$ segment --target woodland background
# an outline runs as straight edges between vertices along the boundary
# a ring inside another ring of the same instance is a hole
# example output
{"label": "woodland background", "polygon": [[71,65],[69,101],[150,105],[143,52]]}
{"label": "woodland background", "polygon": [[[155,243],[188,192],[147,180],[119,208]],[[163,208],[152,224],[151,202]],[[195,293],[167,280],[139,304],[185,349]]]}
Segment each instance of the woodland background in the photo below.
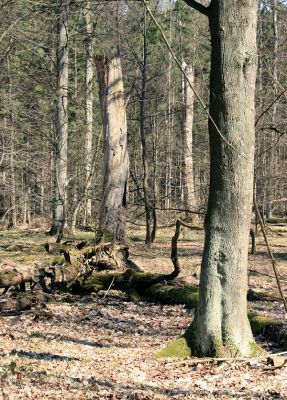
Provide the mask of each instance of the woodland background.
{"label": "woodland background", "polygon": [[[90,2],[78,1],[70,5],[68,26],[69,70],[68,107],[68,165],[66,215],[68,226],[72,229],[76,226],[93,227],[97,224],[102,191],[103,149],[101,112],[99,103],[97,75],[93,75],[93,112],[92,149],[87,147],[86,100],[87,96],[86,77],[87,44],[92,42],[93,55],[103,54],[110,57],[119,52],[122,61],[125,92],[129,100],[127,108],[130,167],[128,210],[128,222],[144,224],[145,202],[149,203],[153,221],[168,222],[179,211],[187,209],[204,212],[207,200],[209,180],[209,151],[206,115],[195,97],[194,104],[193,131],[193,146],[188,148],[183,137],[185,108],[182,72],[175,64],[159,33],[140,2]],[[18,0],[1,2],[1,33],[0,51],[1,57],[0,120],[1,148],[0,171],[0,213],[2,226],[11,228],[20,225],[50,224],[55,196],[55,109],[57,77],[56,70],[56,29],[57,11],[51,3]],[[286,212],[287,156],[286,127],[286,31],[287,4],[283,1],[260,1],[258,32],[259,59],[256,98],[256,129],[255,190],[257,202],[269,218],[271,208],[283,216]],[[180,1],[151,1],[150,6],[162,26],[176,56],[194,69],[196,90],[208,105],[210,43],[207,22],[204,17]],[[186,204],[184,197],[185,181],[183,169],[186,152],[192,153],[194,177],[194,191],[197,202],[196,207]],[[92,177],[84,202],[82,196],[87,186],[86,171],[87,159],[92,159]],[[143,191],[143,145],[145,149],[147,172],[147,200]],[[93,33],[87,31],[85,14],[93,12]],[[89,212],[86,206],[88,198],[91,205]]]}

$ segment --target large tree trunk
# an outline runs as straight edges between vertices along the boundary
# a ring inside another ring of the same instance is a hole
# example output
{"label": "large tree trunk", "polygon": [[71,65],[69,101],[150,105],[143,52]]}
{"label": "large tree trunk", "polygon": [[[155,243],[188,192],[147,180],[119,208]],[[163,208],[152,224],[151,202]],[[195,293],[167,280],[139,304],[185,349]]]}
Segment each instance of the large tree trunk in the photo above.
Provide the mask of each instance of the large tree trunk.
{"label": "large tree trunk", "polygon": [[99,55],[96,59],[96,66],[99,80],[100,92],[100,100],[102,112],[104,135],[104,187],[100,213],[99,225],[97,234],[98,240],[117,242],[123,242],[125,238],[126,208],[127,204],[127,191],[129,164],[129,160],[127,146],[127,124],[121,61],[119,57],[114,57],[110,59]]}
{"label": "large tree trunk", "polygon": [[210,113],[225,138],[236,147],[238,151],[222,141],[213,123],[209,120],[210,150],[211,154],[210,173],[210,189],[208,207],[205,223],[205,245],[201,270],[199,300],[199,304],[195,319],[192,325],[196,347],[201,354],[208,355],[224,353],[247,356],[254,354],[254,341],[247,315],[247,271],[248,241],[251,215],[253,184],[253,167],[255,134],[254,123],[254,97],[257,59],[256,40],[257,0],[238,1],[214,0],[211,5],[209,18],[212,48],[210,82]]}
{"label": "large tree trunk", "polygon": [[[195,193],[194,177],[193,162],[193,128],[194,106],[194,95],[193,91],[188,83],[185,78],[184,83],[184,97],[185,113],[184,117],[183,140],[183,161],[182,170],[184,186],[183,188],[184,200],[184,205],[186,209],[197,211],[198,207],[197,203],[197,199]],[[185,64],[184,66],[184,70],[191,84],[194,85],[194,72],[192,67]],[[191,214],[187,212],[185,217],[190,218]],[[199,218],[194,214],[193,220]]]}
{"label": "large tree trunk", "polygon": [[68,35],[68,6],[63,5],[59,14],[57,24],[57,90],[56,121],[56,130],[55,151],[56,157],[55,180],[56,192],[53,216],[54,217],[50,231],[51,234],[59,234],[61,228],[65,223],[66,217],[65,213],[66,197],[67,175],[67,153],[68,131],[68,74],[69,70]]}
{"label": "large tree trunk", "polygon": [[210,152],[210,188],[208,206],[205,222],[205,244],[200,276],[199,303],[194,320],[184,336],[169,346],[165,351],[177,348],[179,355],[195,354],[209,356],[251,356],[258,352],[260,348],[255,343],[247,316],[247,270],[248,242],[252,203],[254,144],[255,139],[254,118],[254,97],[257,59],[256,40],[257,0],[213,0],[209,9],[202,6],[209,18],[212,47],[210,81],[210,113],[221,133],[232,146],[223,141],[211,120],[209,120]]}

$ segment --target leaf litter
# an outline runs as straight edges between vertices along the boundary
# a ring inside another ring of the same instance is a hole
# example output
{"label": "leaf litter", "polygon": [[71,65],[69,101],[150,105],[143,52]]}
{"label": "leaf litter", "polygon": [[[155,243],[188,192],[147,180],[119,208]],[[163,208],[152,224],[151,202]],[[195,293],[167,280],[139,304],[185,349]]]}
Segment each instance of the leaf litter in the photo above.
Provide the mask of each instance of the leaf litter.
{"label": "leaf litter", "polygon": [[[174,359],[156,360],[154,354],[172,340],[182,334],[193,318],[193,312],[182,305],[162,305],[144,302],[130,303],[124,294],[111,289],[105,297],[87,296],[83,298],[71,295],[73,302],[64,302],[65,296],[59,296],[58,302],[46,304],[47,312],[36,318],[33,310],[17,315],[0,317],[0,399],[90,400],[104,399],[125,400],[206,399],[287,399],[287,369],[285,365],[278,367],[267,364],[265,359],[216,363],[190,359],[178,360]],[[146,271],[163,272],[172,267],[170,263],[168,245],[156,244],[152,249],[141,244],[132,245],[133,255]],[[183,277],[192,283],[198,283],[198,269],[202,247],[199,242],[181,243]],[[250,286],[255,289],[276,290],[273,279],[264,276],[270,272],[268,261],[261,253],[257,256],[250,257],[250,268],[263,273],[250,275]],[[281,302],[261,302],[250,303],[250,310],[286,322]],[[264,348],[279,351],[274,343],[264,341],[264,337],[259,337]],[[282,258],[279,263],[280,273],[286,275],[286,261]]]}

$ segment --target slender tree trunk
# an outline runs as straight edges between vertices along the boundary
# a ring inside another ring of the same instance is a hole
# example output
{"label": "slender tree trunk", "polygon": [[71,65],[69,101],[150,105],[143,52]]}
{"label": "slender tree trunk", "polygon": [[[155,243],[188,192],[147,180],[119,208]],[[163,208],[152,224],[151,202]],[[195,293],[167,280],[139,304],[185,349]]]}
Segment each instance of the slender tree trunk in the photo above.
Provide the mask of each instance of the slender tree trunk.
{"label": "slender tree trunk", "polygon": [[151,213],[149,196],[148,191],[148,171],[147,148],[146,142],[145,121],[145,106],[146,84],[146,73],[148,52],[147,47],[147,29],[146,16],[146,12],[144,9],[144,15],[143,38],[143,47],[142,70],[141,68],[142,76],[141,86],[140,105],[140,128],[141,146],[142,154],[143,176],[143,189],[145,210],[146,224],[146,234],[145,243],[147,244],[151,243]]}
{"label": "slender tree trunk", "polygon": [[65,212],[67,181],[67,159],[68,125],[68,76],[69,70],[68,25],[68,6],[64,5],[61,8],[58,18],[57,25],[57,94],[56,117],[56,146],[55,150],[56,160],[55,176],[56,190],[56,198],[52,226],[50,230],[50,234],[59,234],[61,227],[65,224],[66,218]]}
{"label": "slender tree trunk", "polygon": [[[151,233],[151,242],[154,243],[156,238],[157,228],[157,212],[156,208],[157,204],[158,189],[157,180],[157,173],[158,155],[158,151],[157,147],[158,141],[157,117],[157,116],[154,117],[153,132],[153,208],[152,212],[153,216],[153,225]],[[156,115],[157,113],[157,103],[155,109],[156,111]]]}
{"label": "slender tree trunk", "polygon": [[44,207],[45,191],[45,187],[47,184],[45,186],[46,179],[46,177],[44,171],[42,173],[40,184],[40,204],[39,208],[40,214],[42,217],[44,214]]}
{"label": "slender tree trunk", "polygon": [[[171,77],[172,69],[172,57],[170,53],[168,55],[169,58],[168,63],[168,74],[167,78],[168,80],[167,84],[168,108],[167,113],[168,111],[167,120],[167,143],[166,172],[165,195],[165,208],[171,208],[172,184],[172,146],[171,142],[172,138],[173,119],[172,115],[173,105],[173,98],[172,75]],[[173,42],[172,10],[172,2],[173,1],[169,0],[169,44]]]}
{"label": "slender tree trunk", "polygon": [[10,165],[10,179],[11,185],[10,206],[12,211],[9,223],[9,227],[14,228],[17,226],[17,206],[16,202],[17,200],[16,193],[15,160],[14,162],[15,142],[14,144],[15,138],[15,130],[14,117],[13,100],[12,95],[13,91],[11,74],[10,67],[10,60],[8,55],[7,57],[7,68],[8,72],[9,92],[9,126],[11,138],[10,147],[10,155],[9,159]]}
{"label": "slender tree trunk", "polygon": [[99,225],[97,235],[98,239],[104,241],[123,242],[125,239],[125,233],[126,213],[128,190],[127,191],[129,167],[129,160],[127,146],[127,124],[121,61],[119,57],[114,57],[110,59],[99,55],[96,59],[96,67],[98,75],[100,90],[100,99],[102,114],[104,134],[104,171],[103,194],[100,213]]}
{"label": "slender tree trunk", "polygon": [[23,172],[22,175],[22,213],[22,226],[24,226],[24,228],[27,224],[27,209],[28,199],[27,186],[25,176],[25,172]]}
{"label": "slender tree trunk", "polygon": [[16,189],[15,175],[14,156],[14,142],[13,144],[14,139],[14,135],[12,132],[11,139],[11,143],[10,164],[10,174],[11,188],[10,205],[12,209],[11,217],[10,219],[9,226],[14,228],[17,227],[17,218]]}
{"label": "slender tree trunk", "polygon": [[[184,101],[185,109],[184,116],[183,139],[183,151],[182,158],[183,156],[182,165],[183,184],[184,204],[185,208],[196,211],[198,208],[198,204],[197,199],[195,193],[194,176],[193,155],[193,129],[194,107],[194,93],[186,80],[184,82]],[[194,72],[192,67],[185,64],[184,69],[187,77],[192,85],[194,85]],[[190,218],[190,214],[186,212],[186,218]],[[195,213],[192,219],[197,220]]]}
{"label": "slender tree trunk", "polygon": [[85,166],[86,180],[85,189],[87,200],[86,199],[85,215],[85,219],[84,224],[88,224],[91,218],[92,211],[92,207],[90,195],[91,184],[92,164],[92,149],[93,127],[93,99],[94,101],[93,92],[94,66],[93,59],[93,14],[91,10],[91,5],[89,0],[87,3],[87,11],[85,16],[86,22],[86,33],[87,33],[85,45],[86,45],[86,124],[85,157]]}
{"label": "slender tree trunk", "polygon": [[[273,0],[272,10],[273,18],[273,77],[274,81],[273,85],[274,89],[274,98],[275,98],[277,94],[278,80],[278,0]],[[273,107],[273,119],[274,121],[276,117],[277,107],[277,103],[276,101]]]}

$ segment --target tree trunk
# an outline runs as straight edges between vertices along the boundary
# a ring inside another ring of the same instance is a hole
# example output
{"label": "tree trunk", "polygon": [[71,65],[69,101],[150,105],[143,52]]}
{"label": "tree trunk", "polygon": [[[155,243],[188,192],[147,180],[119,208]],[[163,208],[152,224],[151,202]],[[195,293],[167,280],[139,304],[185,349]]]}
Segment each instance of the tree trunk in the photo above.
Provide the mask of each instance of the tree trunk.
{"label": "tree trunk", "polygon": [[10,164],[10,169],[11,191],[10,200],[11,214],[9,220],[9,228],[16,228],[17,224],[17,206],[16,185],[15,162],[14,160],[15,156],[14,145],[16,133],[15,130],[14,111],[12,90],[13,92],[12,79],[10,73],[10,60],[8,55],[6,59],[7,65],[8,74],[9,94],[9,124],[11,141],[10,148],[11,147],[9,160]]}
{"label": "tree trunk", "polygon": [[224,141],[209,118],[210,156],[210,186],[208,206],[205,222],[205,243],[201,269],[198,306],[194,320],[184,335],[171,344],[161,353],[165,355],[174,352],[179,356],[194,354],[202,356],[251,356],[262,351],[255,343],[247,316],[247,267],[248,247],[252,202],[255,129],[254,128],[254,99],[257,59],[256,38],[257,0],[213,0],[208,8],[194,2],[203,13],[209,17],[212,50],[211,57],[210,86],[210,114],[223,136],[234,148]]}
{"label": "tree trunk", "polygon": [[[185,113],[184,117],[183,140],[183,155],[182,170],[184,186],[183,188],[184,198],[184,205],[186,209],[197,211],[198,207],[197,200],[195,193],[194,177],[193,162],[193,128],[194,106],[194,95],[193,91],[186,80],[184,82],[184,97]],[[192,85],[194,85],[194,72],[192,66],[185,65],[184,69],[187,76]],[[185,217],[190,218],[191,214],[187,212]],[[196,215],[195,213],[192,219],[196,219]]]}
{"label": "tree trunk", "polygon": [[142,76],[141,83],[140,106],[140,127],[141,145],[142,155],[143,177],[143,188],[145,212],[146,222],[146,232],[145,243],[147,244],[151,243],[152,238],[151,227],[151,213],[149,196],[148,189],[148,171],[147,148],[146,142],[145,121],[145,102],[146,88],[146,73],[148,52],[147,47],[147,29],[146,16],[146,12],[144,9],[144,15],[143,38],[143,52],[141,72]]}
{"label": "tree trunk", "polygon": [[96,59],[96,67],[98,75],[100,90],[100,99],[102,114],[104,134],[104,173],[103,192],[97,236],[99,240],[117,242],[123,242],[125,238],[125,233],[126,211],[128,191],[127,190],[129,166],[129,160],[127,146],[127,124],[121,61],[119,57],[114,57],[110,59],[99,55]]}
{"label": "tree trunk", "polygon": [[91,184],[92,164],[92,148],[93,126],[93,82],[94,76],[93,53],[93,14],[91,10],[91,5],[89,1],[87,4],[87,11],[85,16],[86,22],[86,31],[87,35],[85,45],[86,43],[86,129],[85,152],[86,158],[85,162],[86,182],[85,187],[86,197],[85,218],[84,225],[88,224],[90,220],[92,212],[92,207],[90,195]]}
{"label": "tree trunk", "polygon": [[[153,208],[152,213],[153,221],[153,225],[151,233],[151,243],[154,243],[156,239],[157,227],[157,200],[158,194],[157,175],[158,155],[158,151],[157,147],[158,143],[158,135],[157,120],[157,116],[154,117],[153,132]],[[155,109],[157,114],[157,99],[156,101],[156,105]]]}
{"label": "tree trunk", "polygon": [[195,346],[201,354],[208,355],[224,353],[247,356],[254,354],[254,341],[247,315],[247,267],[248,243],[252,205],[254,144],[255,139],[254,120],[254,97],[257,59],[256,40],[257,0],[231,1],[218,0],[212,2],[209,18],[212,47],[210,81],[210,113],[225,138],[236,146],[242,155],[222,141],[213,123],[209,120],[210,149],[211,154],[210,173],[210,187],[208,207],[205,223],[205,244],[200,277],[199,306],[190,330],[194,333]]}
{"label": "tree trunk", "polygon": [[55,175],[56,197],[55,199],[53,217],[54,217],[50,231],[51,234],[59,234],[62,225],[64,225],[66,220],[65,210],[66,198],[67,174],[67,153],[68,131],[68,75],[69,71],[68,26],[68,6],[65,5],[61,7],[57,23],[57,94],[56,117],[56,142],[55,147],[56,162]]}
{"label": "tree trunk", "polygon": [[[278,0],[273,0],[272,8],[273,22],[272,26],[273,30],[273,80],[274,94],[274,98],[275,98],[277,94],[278,80]],[[277,102],[275,102],[273,108],[273,122],[275,121],[277,109]]]}

